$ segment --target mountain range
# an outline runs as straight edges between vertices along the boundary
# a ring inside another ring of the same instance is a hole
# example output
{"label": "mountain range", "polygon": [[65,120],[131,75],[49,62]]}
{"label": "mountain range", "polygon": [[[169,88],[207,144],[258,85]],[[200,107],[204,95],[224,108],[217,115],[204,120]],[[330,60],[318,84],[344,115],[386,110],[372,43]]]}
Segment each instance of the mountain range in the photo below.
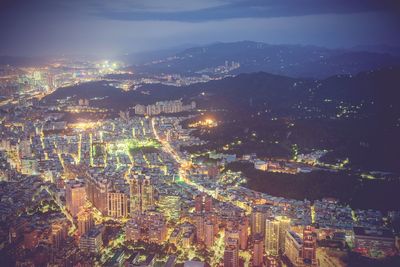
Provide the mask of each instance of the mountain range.
{"label": "mountain range", "polygon": [[171,74],[176,73],[187,75],[199,75],[203,74],[214,75],[223,69],[226,73],[233,74],[256,72],[261,71],[281,75],[294,77],[324,78],[338,74],[354,74],[373,69],[400,65],[400,48],[388,46],[360,46],[347,49],[332,49],[314,46],[290,45],[277,45],[248,41],[228,43],[217,43],[185,49],[181,52],[173,53],[168,57],[161,53],[158,59],[153,56],[153,60],[145,64],[132,65],[133,70],[138,73],[158,74],[165,73]]}
{"label": "mountain range", "polygon": [[[387,68],[382,70],[365,72],[354,75],[337,75],[321,80],[288,77],[262,72],[241,74],[237,76],[179,87],[159,84],[147,84],[135,90],[126,92],[111,85],[106,81],[86,83],[71,87],[60,88],[42,100],[47,103],[67,97],[90,98],[100,97],[102,99],[91,101],[91,105],[110,108],[116,111],[130,109],[137,104],[149,104],[164,100],[181,99],[185,102],[196,101],[199,108],[216,117],[223,123],[220,129],[226,128],[213,137],[219,141],[211,142],[217,147],[220,142],[225,143],[246,136],[253,131],[262,133],[271,142],[264,146],[256,145],[265,156],[290,156],[290,146],[297,143],[304,152],[320,149],[331,149],[335,151],[329,159],[334,161],[339,158],[350,157],[357,167],[378,170],[400,171],[396,155],[400,148],[397,139],[400,134],[400,105],[398,99],[400,84],[400,68]],[[245,134],[242,129],[248,129]]]}

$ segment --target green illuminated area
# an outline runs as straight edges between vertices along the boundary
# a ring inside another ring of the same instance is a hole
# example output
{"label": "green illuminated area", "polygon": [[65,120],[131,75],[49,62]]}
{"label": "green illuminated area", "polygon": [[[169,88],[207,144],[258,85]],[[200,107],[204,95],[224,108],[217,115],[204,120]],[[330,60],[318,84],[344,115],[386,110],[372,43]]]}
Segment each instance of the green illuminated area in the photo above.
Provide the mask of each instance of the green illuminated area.
{"label": "green illuminated area", "polygon": [[101,166],[105,167],[107,164],[107,148],[105,143],[101,143],[95,142],[94,144],[92,141],[91,146],[91,150],[90,161],[92,166],[98,165],[96,166]]}
{"label": "green illuminated area", "polygon": [[60,209],[56,203],[52,200],[41,200],[37,205],[30,207],[27,210],[27,214],[30,215],[39,214],[43,215],[44,214],[48,214],[60,212]]}
{"label": "green illuminated area", "polygon": [[104,156],[106,152],[106,148],[104,144],[102,143],[97,143],[92,145],[92,154],[94,158],[97,158],[104,157]]}
{"label": "green illuminated area", "polygon": [[157,153],[160,146],[160,142],[159,144],[156,140],[150,139],[148,140],[132,140],[128,143],[128,147],[129,151],[131,154],[135,154],[139,152],[146,153]]}
{"label": "green illuminated area", "polygon": [[177,183],[184,183],[184,181],[182,177],[178,175],[175,175],[174,177],[174,181]]}
{"label": "green illuminated area", "polygon": [[108,151],[111,154],[125,154],[131,155],[135,154],[139,152],[146,153],[156,153],[161,145],[155,140],[153,139],[142,140],[134,139],[125,139],[112,144],[109,144]]}

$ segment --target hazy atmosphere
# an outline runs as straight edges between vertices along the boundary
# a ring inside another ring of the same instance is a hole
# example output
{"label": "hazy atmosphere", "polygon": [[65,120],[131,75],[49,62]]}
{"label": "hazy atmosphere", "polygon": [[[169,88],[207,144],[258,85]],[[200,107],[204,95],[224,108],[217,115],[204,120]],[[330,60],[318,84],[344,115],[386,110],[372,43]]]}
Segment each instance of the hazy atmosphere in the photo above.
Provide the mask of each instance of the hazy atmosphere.
{"label": "hazy atmosphere", "polygon": [[357,45],[387,44],[400,45],[400,31],[399,1],[393,0],[339,0],[335,1],[321,0],[274,1],[266,0],[176,0],[169,1],[125,0],[108,1],[104,0],[37,0],[33,1],[15,0],[1,0],[0,5],[0,30],[2,34],[0,49],[0,55],[42,55],[65,54],[93,54],[114,55],[160,49],[189,44],[199,44],[245,40],[250,40],[278,44],[295,44],[318,45],[330,47],[349,47]]}
{"label": "hazy atmosphere", "polygon": [[400,0],[0,0],[0,267],[301,267],[400,267]]}

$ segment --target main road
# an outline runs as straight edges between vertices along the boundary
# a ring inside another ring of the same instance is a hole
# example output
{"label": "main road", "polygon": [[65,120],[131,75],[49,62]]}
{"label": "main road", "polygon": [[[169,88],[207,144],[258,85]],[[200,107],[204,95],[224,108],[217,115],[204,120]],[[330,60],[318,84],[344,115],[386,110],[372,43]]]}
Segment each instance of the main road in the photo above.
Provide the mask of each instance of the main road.
{"label": "main road", "polygon": [[190,167],[191,163],[181,157],[180,156],[174,149],[167,140],[162,139],[157,132],[155,124],[155,117],[151,118],[151,127],[154,135],[157,140],[158,141],[162,144],[162,148],[166,153],[170,154],[175,161],[179,164],[179,176],[187,183],[193,186],[197,187],[195,183],[191,182],[189,178],[188,177],[187,173]]}
{"label": "main road", "polygon": [[251,211],[251,207],[244,203],[240,204],[230,200],[229,198],[218,194],[214,191],[208,189],[203,186],[198,184],[191,180],[188,174],[190,170],[191,166],[191,162],[187,160],[182,158],[175,150],[168,141],[161,138],[157,132],[154,116],[151,120],[151,126],[153,133],[155,137],[162,145],[162,149],[167,153],[171,155],[174,160],[178,163],[179,167],[178,173],[181,179],[187,184],[194,187],[198,190],[206,193],[216,199],[223,202],[227,202],[233,205],[245,210],[245,211],[249,212]]}

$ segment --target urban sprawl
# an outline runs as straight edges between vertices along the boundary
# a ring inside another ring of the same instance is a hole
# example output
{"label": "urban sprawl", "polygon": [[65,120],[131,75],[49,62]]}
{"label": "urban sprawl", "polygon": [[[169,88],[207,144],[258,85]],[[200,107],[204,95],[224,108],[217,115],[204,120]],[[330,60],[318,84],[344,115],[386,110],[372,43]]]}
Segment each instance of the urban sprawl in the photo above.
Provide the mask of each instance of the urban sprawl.
{"label": "urban sprawl", "polygon": [[[256,154],[245,155],[225,154],[212,151],[201,155],[186,153],[181,147],[205,144],[191,132],[200,127],[219,127],[212,118],[183,127],[182,122],[195,116],[196,102],[184,103],[180,99],[156,102],[148,105],[133,105],[131,111],[122,112],[111,118],[82,119],[72,122],[64,119],[65,114],[94,113],[99,114],[109,112],[91,105],[95,99],[64,99],[52,104],[42,105],[40,101],[59,87],[99,80],[106,74],[124,73],[120,68],[120,63],[105,62],[82,66],[68,65],[72,71],[61,70],[60,66],[67,62],[55,63],[45,68],[8,68],[1,73],[0,90],[5,97],[1,99],[0,108],[5,111],[0,119],[0,249],[19,266],[280,266],[344,266],[343,257],[349,250],[371,258],[380,258],[399,254],[399,241],[389,226],[390,219],[400,216],[398,211],[384,213],[373,210],[356,210],[333,199],[323,199],[315,201],[284,199],[245,188],[246,177],[240,172],[225,171],[226,164],[236,161],[252,162],[257,170],[296,174],[313,171],[313,164],[324,152],[298,156],[297,160],[284,164],[276,160],[258,159]],[[196,78],[168,77],[123,81],[117,85],[126,90],[140,84],[156,82],[179,85],[209,80],[209,77]]]}

